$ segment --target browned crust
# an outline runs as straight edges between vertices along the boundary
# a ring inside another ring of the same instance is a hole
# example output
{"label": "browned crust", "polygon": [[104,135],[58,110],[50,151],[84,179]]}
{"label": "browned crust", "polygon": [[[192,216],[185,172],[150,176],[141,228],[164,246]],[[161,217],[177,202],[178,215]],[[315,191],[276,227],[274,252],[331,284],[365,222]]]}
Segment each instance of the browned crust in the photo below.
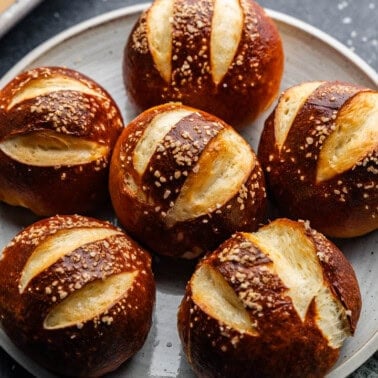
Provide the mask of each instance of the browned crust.
{"label": "browned crust", "polygon": [[18,163],[11,159],[2,152],[0,152],[0,185],[1,189],[0,200],[9,203],[9,198],[17,198],[17,202],[22,198],[23,205],[39,216],[48,215],[57,213],[62,214],[71,214],[76,212],[87,213],[104,204],[108,197],[108,165],[109,163],[107,159],[103,162],[106,166],[97,171],[95,163],[88,164],[84,166],[72,166],[62,167],[57,170],[53,167],[30,167],[24,164]]}
{"label": "browned crust", "polygon": [[[97,207],[107,199],[107,189],[108,171],[112,149],[123,127],[121,113],[111,96],[97,83],[76,71],[60,67],[40,67],[22,73],[16,77],[0,91],[0,141],[17,136],[46,131],[53,131],[63,135],[78,137],[107,147],[107,154],[95,161],[79,165],[68,164],[57,166],[32,166],[17,162],[0,151],[0,199],[11,204],[15,202],[14,198],[38,215],[69,214],[77,212],[87,212]],[[56,75],[63,76],[76,80],[90,89],[98,93],[100,97],[76,91],[62,90],[27,99],[9,109],[7,108],[14,96],[33,80],[52,78]]]}
{"label": "browned crust", "polygon": [[[323,138],[332,133],[332,125],[339,110],[361,91],[373,91],[347,83],[333,82],[324,82],[310,96],[297,114],[281,149],[277,145],[274,130],[275,109],[266,121],[261,137],[258,149],[258,156],[264,170],[269,190],[283,215],[296,219],[309,219],[312,227],[331,237],[352,237],[365,234],[378,229],[378,194],[376,186],[377,158],[377,151],[350,169],[323,182],[316,182],[317,161],[322,147]],[[321,131],[317,131],[319,124],[323,124]]]}
{"label": "browned crust", "polygon": [[[125,85],[131,99],[141,110],[169,101],[178,101],[214,114],[234,126],[239,126],[254,119],[271,104],[278,91],[283,71],[284,58],[281,40],[276,26],[260,6],[253,1],[240,1],[244,16],[242,36],[234,58],[227,73],[218,85],[214,83],[211,76],[210,47],[211,20],[213,12],[213,0],[192,2],[185,0],[176,0],[174,4],[172,54],[175,58],[172,62],[172,76],[169,84],[164,81],[155,67],[152,56],[148,48],[146,29],[147,16],[149,9],[144,12],[134,26],[124,50],[123,73]],[[182,68],[188,56],[194,57],[184,73]],[[240,65],[240,57],[244,59]],[[200,24],[201,28],[196,27]]]}
{"label": "browned crust", "polygon": [[[231,376],[254,377],[323,377],[336,361],[339,354],[338,349],[331,348],[316,324],[316,303],[312,301],[303,323],[294,308],[291,299],[287,294],[287,289],[278,276],[264,268],[272,263],[270,259],[242,233],[236,233],[216,250],[202,259],[196,269],[205,264],[218,271],[243,301],[244,307],[248,312],[256,333],[242,332],[212,317],[195,302],[192,295],[192,281],[188,282],[185,295],[178,310],[178,331],[189,362],[199,377],[218,377]],[[285,219],[280,219],[289,227],[298,228],[313,240],[319,260],[324,272],[324,277],[329,287],[334,288],[333,293],[353,315],[351,330],[355,327],[361,308],[361,299],[356,278],[352,268],[341,252],[324,237],[304,224]],[[249,292],[259,294],[250,297]],[[235,249],[239,251],[235,257]]]}
{"label": "browned crust", "polygon": [[[165,217],[167,212],[182,186],[187,175],[182,174],[178,180],[169,181],[165,186],[173,195],[165,199],[163,191],[155,185],[156,179],[152,174],[157,170],[164,172],[164,177],[172,177],[177,170],[191,172],[195,164],[184,166],[177,166],[168,149],[166,155],[161,155],[159,159],[156,152],[152,157],[145,174],[140,178],[129,160],[120,157],[131,156],[142,132],[156,114],[174,108],[194,110],[195,114],[189,116],[180,122],[179,130],[169,132],[169,136],[175,141],[181,138],[180,132],[185,132],[191,136],[190,144],[196,144],[196,149],[191,158],[198,157],[205,149],[211,138],[221,130],[230,127],[218,118],[204,112],[175,103],[171,103],[152,108],[142,113],[125,128],[116,144],[112,158],[110,170],[109,187],[113,207],[121,223],[129,233],[141,243],[146,245],[154,251],[161,254],[178,257],[189,251],[196,253],[203,253],[213,249],[234,232],[238,230],[254,231],[264,219],[266,212],[266,200],[265,185],[262,170],[257,160],[244,185],[248,192],[247,199],[243,200],[241,205],[240,193],[236,193],[230,200],[219,208],[201,216],[185,221],[181,221],[170,227],[166,226]],[[131,192],[124,189],[123,183],[127,175],[132,176],[139,189],[139,194],[144,193],[139,198]],[[201,133],[195,132],[196,127],[200,129]],[[201,129],[205,125],[207,129]]]}
{"label": "browned crust", "polygon": [[[18,289],[18,284],[23,267],[37,245],[50,236],[61,230],[76,230],[83,227],[117,229],[108,223],[80,216],[56,216],[51,218],[42,220],[28,227],[16,236],[5,249],[0,264],[0,318],[4,329],[10,337],[23,351],[45,367],[60,374],[72,376],[99,376],[113,370],[133,355],[142,347],[151,325],[152,313],[155,300],[155,285],[152,273],[150,256],[126,235],[120,233],[97,242],[84,245],[60,259],[33,279],[21,295]],[[61,329],[49,330],[43,329],[43,322],[47,314],[68,295],[88,283],[120,273],[137,270],[138,274],[127,296],[111,307],[108,311],[80,325],[71,326]]]}

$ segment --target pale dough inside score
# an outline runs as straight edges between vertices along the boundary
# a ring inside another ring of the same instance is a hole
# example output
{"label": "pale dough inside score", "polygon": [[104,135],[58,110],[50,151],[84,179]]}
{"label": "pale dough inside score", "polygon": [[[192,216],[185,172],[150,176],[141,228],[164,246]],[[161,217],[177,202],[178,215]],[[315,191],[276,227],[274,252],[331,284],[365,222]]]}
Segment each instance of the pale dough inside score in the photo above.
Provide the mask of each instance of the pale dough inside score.
{"label": "pale dough inside score", "polygon": [[299,110],[300,110],[307,99],[322,83],[323,82],[310,82],[308,83],[304,83],[299,86],[292,87],[285,91],[279,101],[275,114],[274,122],[275,128],[275,139],[280,151],[284,144],[292,124]]}
{"label": "pale dough inside score", "polygon": [[135,169],[139,175],[143,175],[149,162],[157,147],[163,140],[165,136],[172,128],[176,124],[183,118],[191,114],[191,111],[183,110],[175,110],[159,114],[155,117],[144,131],[144,133],[135,148],[133,156],[133,164]]}
{"label": "pale dough inside score", "polygon": [[221,81],[231,65],[240,42],[243,26],[243,11],[238,0],[216,0],[214,4],[214,10],[211,28],[210,53],[211,65],[211,71],[214,83],[217,84]]}
{"label": "pale dough inside score", "polygon": [[[5,154],[14,160],[26,165],[37,166],[53,166],[66,165],[68,161],[72,166],[89,163],[97,160],[107,155],[108,151],[108,147],[95,142],[49,130],[45,130],[12,137],[1,142],[0,145],[0,150]],[[22,85],[13,97],[7,108],[9,110],[26,100],[43,96],[56,92],[63,91],[75,91],[97,97],[106,100],[103,96],[80,81],[62,75],[58,75],[51,78],[33,79]],[[33,110],[38,112],[38,106]]]}
{"label": "pale dough inside score", "polygon": [[174,0],[157,0],[151,7],[148,14],[147,23],[147,38],[150,50],[157,68],[165,82],[170,82],[172,68],[171,64],[172,54],[172,20]]}
{"label": "pale dough inside score", "polygon": [[0,143],[0,150],[6,155],[14,160],[27,165],[45,167],[49,166],[70,165],[77,165],[86,164],[102,158],[108,154],[108,147],[92,141],[84,140],[83,138],[75,137],[48,130],[44,131],[34,132],[14,137],[7,139]]}
{"label": "pale dough inside score", "polygon": [[61,230],[48,237],[40,244],[37,247],[27,261],[23,269],[19,283],[19,290],[21,294],[24,291],[30,281],[36,276],[53,264],[60,258],[72,252],[85,244],[101,240],[113,235],[119,234],[119,232],[112,229],[100,228],[81,228],[77,230]]}
{"label": "pale dough inside score", "polygon": [[210,142],[201,156],[197,164],[198,171],[189,174],[173,207],[168,211],[166,219],[168,226],[174,225],[175,223],[198,217],[204,214],[214,211],[217,207],[223,205],[236,194],[242,185],[247,179],[255,164],[255,160],[249,147],[243,139],[236,133],[230,130],[224,129]]}
{"label": "pale dough inside score", "polygon": [[257,335],[257,332],[253,326],[250,318],[240,299],[218,271],[204,264],[196,271],[192,280],[192,288],[193,300],[205,313],[214,318],[220,320],[226,324],[235,328],[242,332],[246,332]]}
{"label": "pale dough inside score", "polygon": [[46,95],[53,92],[60,91],[75,91],[98,97],[103,98],[97,91],[93,90],[87,86],[76,79],[74,79],[64,76],[60,76],[56,75],[52,78],[48,78],[36,79],[29,81],[26,85],[22,86],[20,90],[14,96],[12,100],[9,104],[7,108],[9,110],[16,105],[28,99],[37,98],[35,97]]}
{"label": "pale dough inside score", "polygon": [[[167,225],[171,227],[177,222],[185,221],[213,211],[234,196],[247,179],[255,165],[255,161],[249,146],[239,135],[224,128],[210,141],[193,170],[189,174],[174,204],[169,210],[165,219]],[[145,130],[143,136],[136,145],[133,155],[133,165],[139,175],[143,175],[153,154],[164,139],[167,133],[183,118],[193,113],[186,110],[174,110],[157,115]],[[124,184],[135,193],[135,184],[130,176]]]}
{"label": "pale dough inside score", "polygon": [[288,289],[288,293],[299,316],[304,321],[310,304],[315,297],[317,312],[317,323],[323,334],[328,340],[330,347],[339,348],[343,342],[350,334],[348,329],[345,310],[341,303],[334,299],[329,289],[323,281],[323,273],[318,260],[314,244],[301,230],[290,228],[280,226],[279,222],[275,222],[253,234],[244,234],[273,261],[273,265],[270,265],[272,272],[278,275]]}
{"label": "pale dough inside score", "polygon": [[[212,78],[215,84],[219,84],[230,67],[240,42],[243,26],[243,11],[238,0],[218,0],[214,2],[214,10],[211,22],[210,51],[210,61]],[[172,68],[173,21],[174,13],[174,0],[157,0],[149,10],[147,21],[147,37],[149,48],[155,64],[161,76],[168,84],[171,80]],[[223,17],[226,13],[228,18]]]}
{"label": "pale dough inside score", "polygon": [[[126,296],[129,288],[133,285],[134,279],[138,273],[136,272],[127,272],[110,276],[104,280],[97,280],[86,285],[82,288],[67,297],[50,311],[46,317],[44,323],[44,328],[49,329],[55,329],[67,327],[80,324],[97,316],[102,314],[120,300],[121,298]],[[112,322],[112,316],[103,316],[102,321],[107,322]]]}
{"label": "pale dough inside score", "polygon": [[378,149],[378,93],[364,92],[360,92],[355,96],[344,106],[340,109],[335,122],[336,129],[325,141],[319,156],[317,171],[317,182],[321,182],[350,169],[371,152]]}
{"label": "pale dough inside score", "polygon": [[[269,257],[273,263],[269,263],[264,266],[279,278],[288,289],[287,294],[291,299],[294,307],[302,321],[304,321],[310,304],[315,299],[317,315],[316,321],[319,328],[327,339],[330,346],[338,349],[350,334],[344,307],[333,296],[330,290],[323,280],[323,275],[313,242],[299,229],[288,228],[276,222],[252,234],[243,233],[244,237],[248,239]],[[218,271],[204,264],[196,272],[192,280],[192,295],[194,303],[210,316],[242,332],[247,332],[258,335],[256,330],[241,300]]]}

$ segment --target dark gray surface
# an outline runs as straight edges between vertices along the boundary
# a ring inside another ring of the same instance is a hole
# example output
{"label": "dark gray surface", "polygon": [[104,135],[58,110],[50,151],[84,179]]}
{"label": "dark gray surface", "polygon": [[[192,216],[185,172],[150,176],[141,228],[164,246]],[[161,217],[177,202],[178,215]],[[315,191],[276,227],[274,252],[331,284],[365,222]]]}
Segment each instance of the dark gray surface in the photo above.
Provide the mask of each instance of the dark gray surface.
{"label": "dark gray surface", "polygon": [[[378,0],[259,0],[261,5],[293,16],[312,25],[329,34],[350,48],[371,66],[374,70],[378,71]],[[27,16],[0,39],[0,77],[4,75],[9,69],[30,51],[43,42],[69,27],[89,18],[111,10],[142,2],[137,0],[82,0],[78,1],[56,0],[46,0],[39,5]],[[31,376],[16,363],[0,348],[0,378],[26,378]],[[352,377],[359,377],[378,378],[378,352],[375,357],[366,362]]]}

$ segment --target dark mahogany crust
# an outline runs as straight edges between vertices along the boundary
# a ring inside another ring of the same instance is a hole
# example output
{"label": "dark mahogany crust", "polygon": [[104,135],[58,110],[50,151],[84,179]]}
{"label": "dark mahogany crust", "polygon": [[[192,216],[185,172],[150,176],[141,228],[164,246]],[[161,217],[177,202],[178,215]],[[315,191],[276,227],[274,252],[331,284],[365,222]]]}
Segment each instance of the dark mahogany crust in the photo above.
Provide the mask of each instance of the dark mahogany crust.
{"label": "dark mahogany crust", "polygon": [[[195,107],[216,115],[235,127],[241,126],[254,119],[272,103],[279,89],[283,70],[284,58],[281,40],[276,26],[255,1],[245,0],[240,2],[244,17],[241,38],[236,52],[227,72],[219,83],[214,83],[211,73],[210,47],[211,24],[214,2],[210,0],[193,2],[188,0],[176,0],[173,8],[172,73],[170,82],[165,82],[156,67],[148,46],[147,35],[147,17],[149,9],[144,12],[134,26],[124,50],[123,73],[125,85],[130,98],[141,110],[170,101],[179,101],[187,105]],[[194,59],[187,61],[188,55]]]}
{"label": "dark mahogany crust", "polygon": [[312,227],[331,237],[352,237],[362,235],[378,229],[378,192],[375,183],[378,170],[377,150],[364,158],[351,168],[325,181],[317,182],[316,178],[318,159],[324,139],[332,132],[332,127],[339,111],[359,93],[373,91],[350,84],[337,82],[323,82],[310,96],[299,110],[295,118],[282,148],[279,151],[275,135],[275,109],[266,121],[258,147],[258,156],[264,170],[269,192],[283,215],[295,219],[305,219],[310,221]]}
{"label": "dark mahogany crust", "polygon": [[[0,142],[16,136],[23,136],[52,131],[56,135],[80,138],[86,141],[92,141],[105,148],[104,154],[94,161],[74,165],[69,162],[57,166],[51,165],[47,160],[45,166],[36,166],[17,161],[0,150],[0,199],[10,204],[20,205],[28,208],[38,215],[46,216],[57,214],[67,214],[88,212],[103,204],[108,197],[107,184],[110,159],[113,147],[123,127],[122,116],[116,104],[109,94],[99,85],[89,78],[76,71],[61,67],[40,67],[22,73],[9,82],[0,92]],[[9,108],[15,98],[26,88],[36,82],[43,86],[46,81],[52,82],[62,77],[67,78],[87,88],[90,93],[82,92],[76,89],[65,88],[56,90],[46,88],[47,92],[24,100]]]}
{"label": "dark mahogany crust", "polygon": [[[287,288],[278,276],[269,267],[272,263],[271,259],[243,233],[236,233],[212,253],[204,257],[197,266],[196,270],[206,265],[219,272],[240,299],[249,315],[254,328],[253,332],[239,330],[210,315],[205,306],[195,301],[192,291],[192,278],[187,285],[185,295],[178,310],[178,329],[185,353],[191,366],[199,377],[291,377],[323,377],[336,361],[339,355],[339,349],[331,347],[316,323],[317,313],[315,300],[311,302],[303,322],[299,317],[287,292]],[[324,274],[325,281],[334,296],[343,304],[350,322],[350,332],[353,333],[361,310],[361,297],[355,274],[350,264],[336,246],[306,224],[285,219],[279,220],[286,227],[299,229],[313,245]]]}
{"label": "dark mahogany crust", "polygon": [[[0,261],[0,317],[3,328],[15,344],[24,352],[40,364],[53,372],[67,376],[97,377],[113,370],[136,353],[143,345],[151,326],[155,297],[155,284],[151,269],[151,257],[125,234],[107,222],[80,216],[55,216],[37,222],[19,233],[6,247]],[[97,280],[103,280],[117,274],[137,271],[132,285],[124,295],[106,311],[82,323],[55,329],[47,329],[42,325],[48,313],[57,305],[81,288]],[[47,239],[63,231],[67,233],[88,228],[93,230],[106,229],[117,231],[114,235],[81,246],[70,253],[62,257],[31,280],[23,292],[19,292],[19,281],[23,268],[37,246]]]}
{"label": "dark mahogany crust", "polygon": [[[149,109],[137,117],[125,128],[117,142],[112,158],[110,170],[109,189],[114,210],[121,223],[130,234],[141,243],[147,245],[149,249],[158,253],[175,257],[181,257],[187,252],[197,256],[213,249],[234,232],[238,230],[253,231],[265,218],[267,205],[264,178],[258,161],[254,158],[254,165],[244,183],[237,192],[232,192],[228,201],[215,209],[209,209],[205,214],[170,225],[165,221],[171,205],[176,199],[188,176],[192,174],[197,160],[205,153],[210,153],[207,146],[219,132],[226,129],[235,132],[231,127],[213,115],[175,103],[171,103]],[[164,151],[156,150],[152,156],[144,173],[140,176],[132,164],[134,150],[144,131],[155,116],[174,109],[194,111],[189,116],[179,121],[166,136],[170,141]],[[178,165],[173,156],[177,152],[176,141],[195,148],[183,151],[182,159],[186,163]],[[131,176],[138,188],[134,194],[124,184]],[[155,175],[157,170],[160,176],[167,179],[162,183]],[[220,152],[213,150],[214,157]],[[165,198],[168,189],[170,195]],[[224,191],[229,190],[226,185]],[[222,145],[222,149],[228,148]]]}

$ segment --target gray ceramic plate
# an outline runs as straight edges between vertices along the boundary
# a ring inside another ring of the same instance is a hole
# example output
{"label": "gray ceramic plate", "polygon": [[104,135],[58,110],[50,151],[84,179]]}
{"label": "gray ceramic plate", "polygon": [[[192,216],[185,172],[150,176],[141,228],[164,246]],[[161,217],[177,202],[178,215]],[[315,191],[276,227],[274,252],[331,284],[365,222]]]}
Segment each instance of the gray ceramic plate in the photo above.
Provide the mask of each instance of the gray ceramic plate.
{"label": "gray ceramic plate", "polygon": [[[30,67],[45,65],[63,65],[79,70],[99,82],[110,92],[121,108],[126,122],[132,119],[135,114],[126,97],[121,78],[121,62],[124,45],[131,28],[145,5],[115,11],[85,22],[64,32],[41,46],[28,55],[3,77],[0,83],[1,88],[20,71]],[[110,376],[115,377],[194,377],[182,353],[176,329],[176,312],[184,290],[185,284],[193,269],[193,263],[158,260],[155,271],[158,291],[153,326],[143,349],[131,360]],[[269,11],[270,16],[276,21],[283,39],[286,56],[286,67],[282,85],[282,89],[302,81],[313,80],[344,80],[370,87],[376,87],[377,79],[373,70],[346,48],[325,34],[297,20],[279,13]],[[363,299],[363,310],[356,335],[346,341],[338,362],[328,377],[344,377],[353,371],[378,349],[378,286],[375,281],[378,276],[378,231],[365,237],[337,243],[353,264],[360,283]],[[0,249],[23,227],[35,221],[35,217],[25,210],[0,205]],[[11,355],[37,377],[51,377],[51,375],[32,362],[13,346],[0,328],[0,345]],[[252,146],[256,148],[263,123],[269,111],[243,133]],[[93,214],[117,222],[110,209],[108,214]]]}

